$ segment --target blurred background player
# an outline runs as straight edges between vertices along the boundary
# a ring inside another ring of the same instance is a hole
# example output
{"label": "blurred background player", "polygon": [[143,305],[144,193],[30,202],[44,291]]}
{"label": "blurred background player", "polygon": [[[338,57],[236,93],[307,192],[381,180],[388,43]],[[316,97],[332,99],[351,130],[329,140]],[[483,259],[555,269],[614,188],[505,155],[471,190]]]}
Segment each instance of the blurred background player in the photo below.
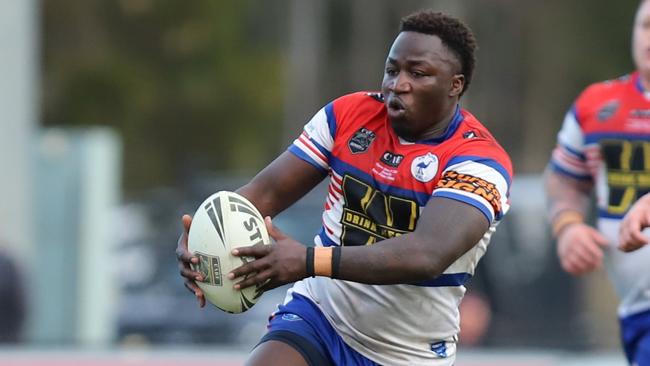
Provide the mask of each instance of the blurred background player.
{"label": "blurred background player", "polygon": [[460,326],[459,343],[461,346],[474,347],[481,346],[483,340],[486,335],[491,320],[492,312],[488,299],[475,288],[470,288],[463,298],[459,307],[460,317]]}
{"label": "blurred background player", "polygon": [[[508,193],[512,177],[510,158],[487,130],[473,115],[459,107],[459,99],[471,82],[476,44],[472,32],[458,19],[426,10],[405,17],[386,60],[381,93],[362,92],[345,95],[326,105],[309,122],[290,148],[238,191],[256,205],[263,215],[274,216],[288,207],[328,176],[330,180],[321,233],[315,237],[316,248],[308,248],[282,233],[267,217],[267,224],[274,246],[239,248],[235,254],[258,258],[232,272],[231,277],[245,277],[237,286],[263,285],[262,290],[297,281],[270,320],[269,330],[250,357],[248,365],[452,365],[455,359],[459,325],[458,305],[465,292],[464,284],[473,274],[495,228],[509,208]],[[178,247],[179,266],[187,287],[196,294],[202,306],[205,300],[195,281],[201,277],[188,266],[197,259],[188,254],[186,240],[191,218],[183,216],[184,231]]]}
{"label": "blurred background player", "polygon": [[[631,249],[638,245],[618,242],[619,226],[624,215],[637,199],[650,190],[650,1],[642,1],[637,10],[633,30],[632,53],[637,70],[621,78],[593,84],[584,90],[565,117],[546,174],[546,189],[549,202],[548,208],[554,235],[557,239],[557,251],[562,267],[571,274],[580,275],[599,269],[604,260],[620,300],[618,310],[625,353],[630,363],[642,366],[650,366],[650,248],[641,248],[630,254],[616,248]],[[585,221],[590,194],[593,189],[596,193],[598,213],[597,228],[589,226]]]}

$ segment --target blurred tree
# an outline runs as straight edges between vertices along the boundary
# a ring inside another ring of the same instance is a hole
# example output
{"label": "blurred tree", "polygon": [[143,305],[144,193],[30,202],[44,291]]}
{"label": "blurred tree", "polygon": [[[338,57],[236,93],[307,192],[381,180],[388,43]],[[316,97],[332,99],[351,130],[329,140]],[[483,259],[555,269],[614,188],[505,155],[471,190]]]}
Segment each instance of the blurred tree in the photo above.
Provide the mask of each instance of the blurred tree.
{"label": "blurred tree", "polygon": [[466,0],[342,1],[312,1],[284,0],[271,3],[248,0],[238,2],[135,0],[81,2],[65,0],[43,3],[43,108],[45,125],[81,126],[102,124],[117,127],[125,141],[125,175],[127,192],[140,191],[156,184],[176,184],[190,172],[200,170],[257,170],[272,156],[283,149],[307,119],[324,103],[346,92],[380,88],[384,58],[402,16],[428,6],[462,16],[475,30],[479,43],[477,73],[464,104],[491,128],[497,137],[512,154],[518,172],[541,172],[564,113],[579,90],[594,81],[618,76],[632,69],[629,53],[630,28],[637,1],[578,0],[571,2],[551,0],[545,2],[508,0],[473,2]]}
{"label": "blurred tree", "polygon": [[282,102],[281,61],[278,46],[284,12],[278,4],[250,1],[226,2],[201,1],[185,2],[138,0],[80,2],[64,0],[55,2],[43,2],[43,105],[45,126],[73,126],[106,125],[116,127],[125,141],[125,177],[127,192],[139,191],[155,185],[179,183],[187,174],[200,169],[258,169],[280,148]]}
{"label": "blurred tree", "polygon": [[289,28],[286,36],[287,40],[285,76],[287,86],[284,97],[284,105],[285,119],[283,141],[288,143],[294,139],[304,124],[317,111],[316,107],[324,103],[320,92],[320,88],[323,72],[327,31],[325,21],[326,15],[325,11],[326,5],[325,0],[306,1],[302,0],[290,0],[288,11],[289,15]]}

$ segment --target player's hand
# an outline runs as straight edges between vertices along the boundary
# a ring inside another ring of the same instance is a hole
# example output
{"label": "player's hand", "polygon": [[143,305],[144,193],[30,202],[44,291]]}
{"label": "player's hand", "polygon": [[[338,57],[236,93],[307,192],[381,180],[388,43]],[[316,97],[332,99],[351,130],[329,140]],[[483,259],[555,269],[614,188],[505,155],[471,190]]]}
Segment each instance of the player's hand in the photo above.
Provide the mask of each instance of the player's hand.
{"label": "player's hand", "polygon": [[257,245],[233,249],[232,255],[254,257],[256,259],[235,269],[227,277],[231,279],[245,277],[242,281],[235,284],[235,289],[242,289],[252,286],[259,286],[258,294],[285,284],[297,281],[306,277],[306,247],[283,233],[273,225],[270,217],[266,217],[265,222],[269,236],[276,242],[270,245]]}
{"label": "player's hand", "polygon": [[630,252],[638,249],[646,245],[650,240],[650,238],[642,233],[643,229],[650,226],[650,201],[647,197],[643,197],[633,205],[629,212],[626,214],[621,223],[619,231],[619,243],[618,248],[625,252]]}
{"label": "player's hand", "polygon": [[592,271],[601,268],[603,260],[603,252],[602,248],[608,245],[608,241],[600,232],[586,224],[582,223],[576,223],[568,226],[560,232],[557,242],[557,253],[561,263],[562,268],[569,273],[576,275],[581,275]]}
{"label": "player's hand", "polygon": [[184,280],[185,287],[196,296],[200,307],[205,307],[205,298],[203,293],[196,283],[196,281],[201,281],[203,276],[197,271],[192,270],[190,264],[197,264],[199,261],[198,257],[192,255],[188,250],[188,238],[190,226],[192,221],[192,217],[188,215],[183,215],[182,217],[183,231],[177,243],[176,253],[179,271]]}

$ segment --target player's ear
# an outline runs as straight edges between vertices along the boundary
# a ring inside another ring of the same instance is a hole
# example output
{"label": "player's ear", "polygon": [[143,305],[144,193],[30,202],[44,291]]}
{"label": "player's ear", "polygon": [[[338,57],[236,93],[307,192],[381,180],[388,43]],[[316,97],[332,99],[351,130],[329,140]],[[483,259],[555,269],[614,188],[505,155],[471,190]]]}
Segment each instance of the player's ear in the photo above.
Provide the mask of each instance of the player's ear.
{"label": "player's ear", "polygon": [[465,78],[463,74],[456,74],[452,76],[452,77],[449,94],[449,96],[454,97],[458,97],[462,93],[464,86],[465,82]]}

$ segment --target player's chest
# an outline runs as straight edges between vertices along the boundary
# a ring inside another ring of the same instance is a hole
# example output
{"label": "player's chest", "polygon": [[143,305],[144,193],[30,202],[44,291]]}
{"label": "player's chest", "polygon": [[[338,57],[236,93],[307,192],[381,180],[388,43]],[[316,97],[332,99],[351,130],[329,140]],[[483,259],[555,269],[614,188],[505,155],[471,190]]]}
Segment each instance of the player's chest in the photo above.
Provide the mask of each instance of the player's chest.
{"label": "player's chest", "polygon": [[[601,135],[606,137],[617,134],[634,135],[650,135],[650,101],[640,97],[629,100],[610,99],[594,106],[591,111],[583,122],[583,129],[586,136],[591,137],[592,142],[597,141]],[[578,114],[580,117],[580,110]]]}
{"label": "player's chest", "polygon": [[403,143],[392,135],[376,131],[363,127],[340,139],[334,146],[333,155],[340,163],[343,172],[351,174],[356,173],[360,179],[424,192],[431,192],[439,179],[449,154],[447,146],[443,144],[435,145]]}

